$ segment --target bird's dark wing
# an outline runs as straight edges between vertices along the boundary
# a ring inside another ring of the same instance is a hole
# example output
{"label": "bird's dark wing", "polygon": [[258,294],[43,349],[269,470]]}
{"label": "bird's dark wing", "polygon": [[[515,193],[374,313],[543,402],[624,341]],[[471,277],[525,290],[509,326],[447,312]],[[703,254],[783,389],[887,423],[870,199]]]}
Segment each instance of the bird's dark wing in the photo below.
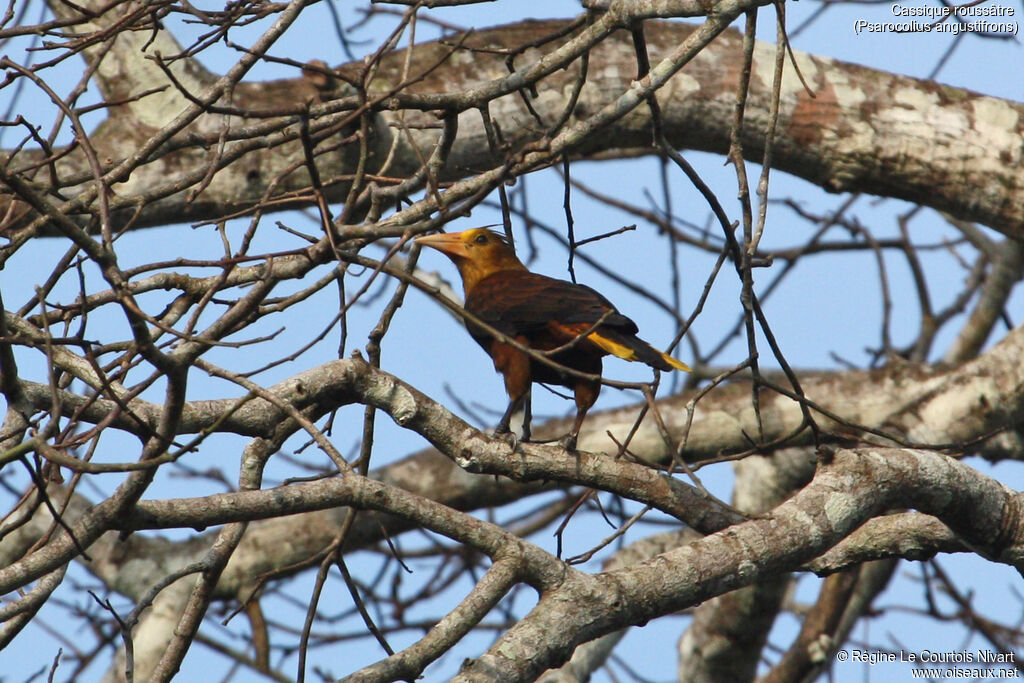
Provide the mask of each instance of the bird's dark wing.
{"label": "bird's dark wing", "polygon": [[479,282],[467,296],[466,309],[508,336],[527,335],[555,324],[575,327],[579,325],[585,330],[598,322],[623,334],[634,334],[639,330],[632,320],[618,312],[606,298],[589,287],[524,271],[500,271]]}
{"label": "bird's dark wing", "polygon": [[[586,335],[586,341],[576,342],[581,353],[602,355],[611,354],[626,360],[642,362],[662,370],[689,370],[685,364],[655,349],[636,336],[638,328],[632,320],[618,312],[605,297],[588,287],[520,270],[497,272],[479,281],[467,297],[465,309],[509,337],[525,337],[533,348],[550,350],[572,343],[582,335]],[[490,348],[491,337],[484,331],[469,324],[470,333],[485,348]]]}

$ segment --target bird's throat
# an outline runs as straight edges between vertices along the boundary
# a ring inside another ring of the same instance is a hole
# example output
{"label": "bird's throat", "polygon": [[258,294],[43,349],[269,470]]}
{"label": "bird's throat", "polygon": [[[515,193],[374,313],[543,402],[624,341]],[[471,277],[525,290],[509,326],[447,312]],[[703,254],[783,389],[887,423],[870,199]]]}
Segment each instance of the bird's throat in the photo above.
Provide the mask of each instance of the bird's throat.
{"label": "bird's throat", "polygon": [[498,272],[507,271],[528,271],[523,264],[513,257],[512,259],[502,259],[498,261],[485,261],[465,259],[459,259],[455,261],[464,285],[464,289],[467,297],[470,293],[481,280]]}

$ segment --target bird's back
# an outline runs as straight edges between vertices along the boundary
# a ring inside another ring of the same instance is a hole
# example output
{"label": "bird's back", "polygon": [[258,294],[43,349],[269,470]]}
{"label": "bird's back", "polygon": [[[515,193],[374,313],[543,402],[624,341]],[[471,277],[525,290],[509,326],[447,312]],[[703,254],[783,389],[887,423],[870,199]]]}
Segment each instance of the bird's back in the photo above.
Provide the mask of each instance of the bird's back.
{"label": "bird's back", "polygon": [[[530,347],[543,351],[555,349],[573,343],[572,349],[559,353],[558,362],[589,373],[600,372],[599,357],[610,354],[631,361],[639,361],[661,370],[689,369],[686,365],[655,349],[637,336],[638,328],[632,320],[618,312],[609,300],[589,287],[517,269],[498,271],[480,280],[467,294],[466,310],[508,337],[525,339]],[[480,327],[469,324],[469,332],[489,352],[493,343],[493,337]]]}
{"label": "bird's back", "polygon": [[502,270],[479,281],[467,295],[465,306],[468,311],[507,335],[529,334],[553,325],[574,326],[581,324],[591,327],[600,321],[602,327],[612,328],[624,334],[635,334],[638,328],[633,321],[619,313],[607,299],[589,287],[522,270]]}

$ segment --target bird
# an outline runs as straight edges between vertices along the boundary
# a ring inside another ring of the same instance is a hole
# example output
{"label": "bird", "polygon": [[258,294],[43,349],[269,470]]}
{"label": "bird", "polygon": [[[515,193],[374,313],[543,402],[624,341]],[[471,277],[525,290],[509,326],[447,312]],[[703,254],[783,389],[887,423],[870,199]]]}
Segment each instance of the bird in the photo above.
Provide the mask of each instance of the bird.
{"label": "bird", "polygon": [[[530,416],[529,393],[532,382],[567,387],[573,391],[577,413],[572,428],[559,442],[569,451],[574,451],[584,418],[599,396],[603,356],[612,355],[630,361],[639,361],[659,370],[691,370],[685,363],[657,350],[637,336],[638,328],[634,321],[620,313],[610,301],[590,287],[528,271],[503,234],[484,228],[475,228],[459,232],[419,236],[414,242],[444,253],[458,269],[465,291],[464,310],[518,344],[547,357],[552,363],[544,363],[466,318],[468,333],[491,356],[496,371],[502,375],[510,403],[496,428],[495,435],[510,434],[509,424],[513,414],[524,409],[523,441],[530,441]],[[514,448],[519,444],[515,435],[511,435]]]}

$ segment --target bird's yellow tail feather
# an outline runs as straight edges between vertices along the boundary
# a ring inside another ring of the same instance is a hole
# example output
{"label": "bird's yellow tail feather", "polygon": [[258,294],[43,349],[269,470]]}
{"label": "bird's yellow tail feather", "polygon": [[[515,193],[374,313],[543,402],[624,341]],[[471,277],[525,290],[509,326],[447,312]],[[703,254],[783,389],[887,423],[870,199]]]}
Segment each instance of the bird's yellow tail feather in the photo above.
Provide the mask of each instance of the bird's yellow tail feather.
{"label": "bird's yellow tail feather", "polygon": [[599,334],[595,332],[588,335],[588,339],[604,350],[611,354],[628,361],[633,361],[637,360],[637,355],[635,350],[627,346]]}
{"label": "bird's yellow tail feather", "polygon": [[692,370],[688,365],[665,353],[661,353],[661,356],[664,361],[674,368],[682,371],[691,372]]}
{"label": "bird's yellow tail feather", "polygon": [[607,352],[628,361],[639,361],[652,364],[651,354],[655,355],[667,365],[677,370],[691,371],[690,367],[669,355],[656,350],[650,347],[643,341],[635,340],[644,346],[644,356],[638,355],[636,348],[631,347],[595,332],[588,335],[588,339]]}

